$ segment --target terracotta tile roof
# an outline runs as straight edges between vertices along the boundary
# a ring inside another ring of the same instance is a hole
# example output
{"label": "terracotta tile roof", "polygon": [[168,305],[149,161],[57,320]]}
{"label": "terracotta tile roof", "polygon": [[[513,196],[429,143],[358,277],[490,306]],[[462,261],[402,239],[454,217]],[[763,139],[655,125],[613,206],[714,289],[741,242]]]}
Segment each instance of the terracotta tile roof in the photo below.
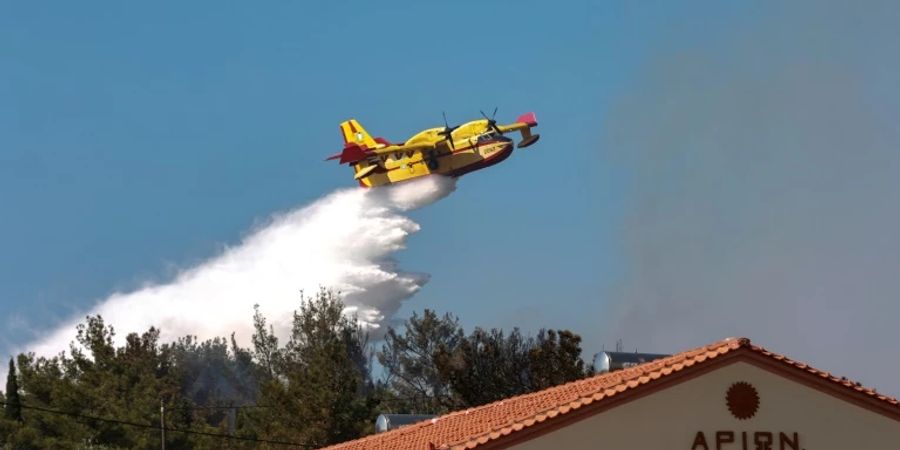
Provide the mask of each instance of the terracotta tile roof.
{"label": "terracotta tile roof", "polygon": [[900,401],[844,378],[838,377],[754,345],[746,338],[729,338],[709,345],[619,371],[603,374],[540,391],[511,398],[474,408],[455,412],[419,423],[329,447],[330,450],[382,449],[389,450],[473,449],[521,430],[565,415],[588,405],[601,406],[622,398],[624,394],[636,391],[638,387],[653,383],[695,366],[702,366],[725,355],[743,352],[756,355],[775,362],[780,368],[803,372],[798,375],[823,380],[841,393],[865,401],[874,401],[900,418]]}

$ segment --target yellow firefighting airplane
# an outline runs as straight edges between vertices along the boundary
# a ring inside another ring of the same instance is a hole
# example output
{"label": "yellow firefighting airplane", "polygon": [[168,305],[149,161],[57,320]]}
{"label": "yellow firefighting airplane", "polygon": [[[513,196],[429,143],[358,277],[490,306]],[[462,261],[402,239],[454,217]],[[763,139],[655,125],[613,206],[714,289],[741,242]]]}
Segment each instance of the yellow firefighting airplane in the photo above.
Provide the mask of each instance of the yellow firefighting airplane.
{"label": "yellow firefighting airplane", "polygon": [[404,181],[432,174],[438,174],[455,177],[496,164],[506,159],[513,151],[513,142],[503,134],[518,131],[523,139],[517,144],[519,148],[528,147],[537,141],[541,135],[531,133],[531,128],[537,126],[535,113],[528,113],[518,117],[515,123],[500,126],[493,118],[497,109],[490,119],[482,112],[484,118],[453,127],[448,126],[444,116],[445,126],[422,131],[400,144],[391,143],[380,137],[372,138],[354,118],[340,124],[345,144],[342,152],[331,156],[327,160],[339,159],[340,164],[348,163],[354,170],[356,179],[362,187],[371,187]]}

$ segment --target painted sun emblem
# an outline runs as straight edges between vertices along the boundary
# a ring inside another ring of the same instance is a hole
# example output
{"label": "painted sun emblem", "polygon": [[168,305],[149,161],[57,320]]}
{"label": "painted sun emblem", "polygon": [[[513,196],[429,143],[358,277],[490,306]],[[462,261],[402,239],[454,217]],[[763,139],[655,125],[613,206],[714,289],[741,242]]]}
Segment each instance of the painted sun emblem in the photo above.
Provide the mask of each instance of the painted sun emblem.
{"label": "painted sun emblem", "polygon": [[751,418],[755,415],[759,407],[760,399],[757,390],[749,382],[740,381],[731,385],[726,394],[726,400],[727,406],[732,415],[739,420],[743,420]]}

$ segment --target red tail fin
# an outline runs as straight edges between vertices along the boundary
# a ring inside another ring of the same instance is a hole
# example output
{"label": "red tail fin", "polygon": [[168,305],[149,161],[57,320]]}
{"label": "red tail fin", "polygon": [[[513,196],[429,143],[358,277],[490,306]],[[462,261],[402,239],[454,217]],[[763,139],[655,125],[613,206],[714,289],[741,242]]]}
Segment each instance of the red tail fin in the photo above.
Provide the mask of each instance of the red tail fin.
{"label": "red tail fin", "polygon": [[537,125],[537,121],[536,116],[534,112],[529,112],[519,116],[515,122],[524,123],[532,127]]}

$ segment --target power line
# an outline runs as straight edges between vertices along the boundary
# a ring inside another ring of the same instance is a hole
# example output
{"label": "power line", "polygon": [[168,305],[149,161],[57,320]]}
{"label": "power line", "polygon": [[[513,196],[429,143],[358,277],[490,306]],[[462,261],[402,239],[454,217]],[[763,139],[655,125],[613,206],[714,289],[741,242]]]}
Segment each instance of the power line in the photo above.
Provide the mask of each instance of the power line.
{"label": "power line", "polygon": [[104,418],[77,413],[63,411],[35,406],[0,401],[1,405],[15,405],[25,409],[29,409],[52,414],[62,415],[96,421],[147,429],[160,430],[189,434],[252,442],[292,446],[307,448],[315,448],[315,446],[310,444],[243,437],[223,434],[175,428],[163,427],[157,425],[145,424],[115,419]]}

